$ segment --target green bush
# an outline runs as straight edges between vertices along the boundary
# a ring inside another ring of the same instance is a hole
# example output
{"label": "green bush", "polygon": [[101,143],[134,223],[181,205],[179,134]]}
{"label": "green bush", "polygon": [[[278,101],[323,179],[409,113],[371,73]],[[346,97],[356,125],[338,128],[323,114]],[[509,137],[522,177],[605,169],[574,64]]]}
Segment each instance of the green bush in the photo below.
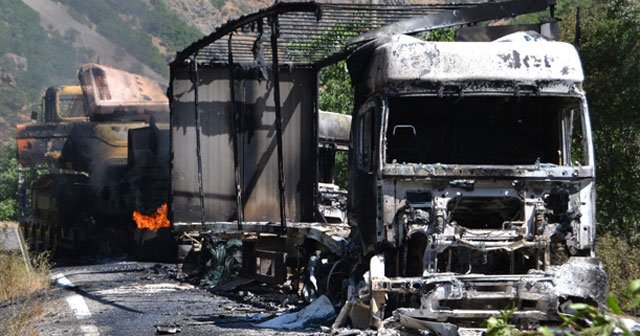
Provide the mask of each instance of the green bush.
{"label": "green bush", "polygon": [[[627,329],[621,319],[625,317],[617,298],[610,294],[607,301],[606,312],[599,308],[585,303],[574,303],[568,307],[575,312],[571,315],[560,315],[562,322],[559,326],[553,326],[543,325],[535,331],[519,331],[510,322],[511,316],[515,310],[502,311],[499,316],[490,317],[485,322],[487,336],[569,336],[573,335],[588,336],[602,336],[617,335],[632,336],[631,332]],[[628,301],[623,307],[629,310],[640,308],[640,278],[628,283],[622,296]]]}
{"label": "green bush", "polygon": [[226,0],[210,0],[210,1],[214,6],[215,7],[219,9],[224,7],[225,6]]}
{"label": "green bush", "polygon": [[[603,262],[609,278],[609,294],[620,299],[623,307],[629,305],[629,299],[625,298],[628,282],[632,279],[640,279],[640,250],[628,244],[626,239],[614,235],[609,233],[599,235],[596,247],[596,254]],[[627,313],[638,316],[640,316],[640,310],[636,308],[632,310],[628,310]]]}
{"label": "green bush", "polygon": [[0,221],[17,220],[17,176],[16,142],[14,141],[4,145],[0,149]]}

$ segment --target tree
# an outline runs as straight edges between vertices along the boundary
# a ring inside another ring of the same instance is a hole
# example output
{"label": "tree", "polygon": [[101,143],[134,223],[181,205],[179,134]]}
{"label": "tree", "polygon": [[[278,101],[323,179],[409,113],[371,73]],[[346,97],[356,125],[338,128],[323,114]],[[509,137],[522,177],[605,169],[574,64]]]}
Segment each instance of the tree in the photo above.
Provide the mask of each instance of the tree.
{"label": "tree", "polygon": [[[629,299],[623,296],[629,279],[640,278],[640,268],[638,264],[640,240],[640,193],[640,96],[635,92],[640,86],[640,43],[637,38],[640,34],[640,4],[634,0],[593,0],[591,7],[582,7],[581,42],[579,49],[586,77],[584,84],[588,97],[595,147],[597,187],[597,203],[598,237],[595,254],[604,262],[610,281],[609,292],[627,304]],[[563,27],[564,40],[574,41],[573,23]],[[626,313],[638,314],[637,308]]]}
{"label": "tree", "polygon": [[[320,110],[346,114],[351,114],[353,110],[353,104],[354,90],[351,84],[345,61],[341,61],[321,70],[319,76],[319,92],[318,101]],[[347,175],[348,154],[344,152],[336,151],[335,176],[335,183],[343,188],[347,187],[348,173]]]}
{"label": "tree", "polygon": [[640,96],[637,92],[640,85],[640,3],[634,0],[593,0],[593,6],[583,15],[582,34],[582,43],[579,49],[586,74],[585,88],[588,96],[596,150],[597,198],[599,228],[603,232],[610,232],[621,237],[625,237],[630,244],[640,247],[640,165]]}

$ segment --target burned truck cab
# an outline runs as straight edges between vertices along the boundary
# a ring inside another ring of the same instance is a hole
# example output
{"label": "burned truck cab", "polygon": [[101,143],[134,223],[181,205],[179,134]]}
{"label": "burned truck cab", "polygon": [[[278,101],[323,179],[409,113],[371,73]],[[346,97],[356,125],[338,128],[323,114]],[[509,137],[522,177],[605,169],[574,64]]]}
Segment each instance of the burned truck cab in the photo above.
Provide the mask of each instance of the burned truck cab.
{"label": "burned truck cab", "polygon": [[356,88],[356,107],[353,114],[351,155],[349,165],[349,221],[371,266],[351,296],[370,309],[370,324],[377,327],[393,307],[401,324],[429,330],[435,334],[456,335],[459,328],[477,328],[488,317],[513,308],[512,321],[523,329],[560,320],[559,313],[569,313],[570,302],[602,303],[606,294],[607,278],[600,262],[594,255],[595,219],[594,154],[581,63],[575,48],[569,44],[550,41],[535,33],[518,32],[491,42],[428,42],[404,35],[386,36],[361,46],[348,60],[350,73]]}

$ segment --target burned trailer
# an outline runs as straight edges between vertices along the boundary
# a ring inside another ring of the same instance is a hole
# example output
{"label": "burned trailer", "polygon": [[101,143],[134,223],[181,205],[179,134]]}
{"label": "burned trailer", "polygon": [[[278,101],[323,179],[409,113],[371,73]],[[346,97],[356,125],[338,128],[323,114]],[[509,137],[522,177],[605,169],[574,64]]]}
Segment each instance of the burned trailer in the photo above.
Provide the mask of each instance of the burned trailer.
{"label": "burned trailer", "polygon": [[362,237],[363,253],[370,256],[368,273],[351,294],[352,305],[370,311],[370,324],[380,327],[392,306],[401,325],[427,330],[438,335],[456,335],[464,329],[480,328],[486,318],[514,308],[510,321],[524,329],[561,321],[560,314],[572,314],[568,304],[579,301],[601,306],[606,296],[607,278],[600,261],[593,256],[596,230],[594,152],[580,59],[573,45],[551,41],[536,32],[516,32],[492,42],[427,42],[403,34],[375,38],[355,51],[348,60],[353,82],[356,86],[356,108],[353,115],[352,156],[349,167],[350,225]]}
{"label": "burned trailer", "polygon": [[[396,10],[389,14],[385,5],[306,2],[283,2],[229,22],[210,35],[196,42],[178,54],[171,66],[170,98],[172,138],[172,196],[171,201],[172,224],[178,231],[198,228],[276,231],[286,227],[287,223],[314,222],[316,217],[315,196],[318,177],[319,147],[332,146],[346,148],[344,139],[335,139],[329,124],[325,141],[318,133],[319,113],[317,106],[318,70],[345,58],[348,53],[344,46],[353,33],[362,33],[403,17],[440,11],[450,6],[422,5],[392,7]],[[338,128],[344,128],[344,121],[331,116]],[[336,43],[325,43],[331,38]]]}
{"label": "burned trailer", "polygon": [[[345,135],[330,132],[348,133],[343,118],[332,117],[340,129],[327,128],[324,140],[319,127],[323,122],[317,107],[318,72],[324,67],[344,59],[352,48],[345,47],[350,37],[395,21],[400,17],[443,12],[453,6],[440,4],[395,6],[363,4],[306,2],[279,2],[273,6],[231,21],[178,54],[171,66],[170,98],[172,147],[170,213],[172,227],[181,237],[181,242],[195,251],[208,250],[202,245],[223,239],[242,238],[244,242],[245,271],[264,281],[281,284],[287,277],[288,269],[298,274],[313,269],[305,278],[321,278],[322,269],[331,270],[338,259],[346,258],[348,227],[343,221],[344,213],[332,219],[323,215],[323,202],[339,205],[344,194],[330,185],[321,184],[332,179],[330,157],[336,149],[346,149]],[[321,280],[304,289],[310,298],[332,286],[320,285]],[[341,279],[333,277],[337,289],[342,287]],[[311,258],[320,265],[305,267]],[[334,200],[325,200],[331,193]]]}

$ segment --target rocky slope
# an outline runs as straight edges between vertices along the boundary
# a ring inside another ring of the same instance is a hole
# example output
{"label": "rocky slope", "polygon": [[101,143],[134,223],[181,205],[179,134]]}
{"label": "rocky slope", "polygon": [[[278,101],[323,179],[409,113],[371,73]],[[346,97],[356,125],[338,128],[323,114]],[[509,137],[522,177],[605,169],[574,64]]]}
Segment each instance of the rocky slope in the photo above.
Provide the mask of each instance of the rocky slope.
{"label": "rocky slope", "polygon": [[185,20],[205,34],[209,34],[222,23],[229,19],[273,4],[273,1],[267,0],[240,1],[208,0],[187,0],[169,1],[165,0],[166,5],[179,14]]}

